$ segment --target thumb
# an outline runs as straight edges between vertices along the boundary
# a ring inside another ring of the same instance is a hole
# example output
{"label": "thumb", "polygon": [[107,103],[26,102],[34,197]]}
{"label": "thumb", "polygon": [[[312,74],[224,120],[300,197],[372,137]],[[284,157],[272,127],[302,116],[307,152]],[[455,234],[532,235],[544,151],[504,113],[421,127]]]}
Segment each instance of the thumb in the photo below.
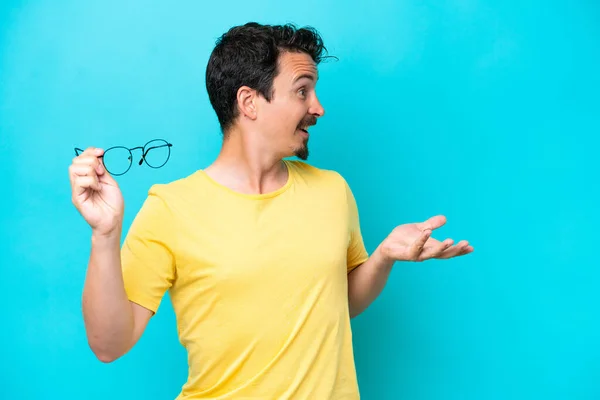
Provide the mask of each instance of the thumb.
{"label": "thumb", "polygon": [[103,164],[101,161],[97,169],[97,174],[100,182],[113,186],[117,187],[118,185],[114,178],[111,175],[106,169]]}
{"label": "thumb", "polygon": [[434,230],[438,228],[439,228],[445,224],[447,220],[445,216],[441,215],[437,215],[437,216],[432,217],[425,221],[421,223],[417,224],[418,228],[421,230]]}
{"label": "thumb", "polygon": [[416,239],[409,249],[409,260],[419,261],[422,252],[426,242],[430,238],[431,234],[431,230],[427,230],[422,232],[419,238]]}

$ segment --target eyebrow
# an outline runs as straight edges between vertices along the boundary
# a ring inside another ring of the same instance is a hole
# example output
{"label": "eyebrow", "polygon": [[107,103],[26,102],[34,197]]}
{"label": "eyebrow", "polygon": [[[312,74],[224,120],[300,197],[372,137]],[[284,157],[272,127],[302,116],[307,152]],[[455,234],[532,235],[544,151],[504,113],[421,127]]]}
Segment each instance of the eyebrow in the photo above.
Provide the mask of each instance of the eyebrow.
{"label": "eyebrow", "polygon": [[300,80],[304,78],[308,79],[312,81],[315,81],[315,76],[312,74],[306,73],[299,76],[294,79],[294,83],[295,83]]}

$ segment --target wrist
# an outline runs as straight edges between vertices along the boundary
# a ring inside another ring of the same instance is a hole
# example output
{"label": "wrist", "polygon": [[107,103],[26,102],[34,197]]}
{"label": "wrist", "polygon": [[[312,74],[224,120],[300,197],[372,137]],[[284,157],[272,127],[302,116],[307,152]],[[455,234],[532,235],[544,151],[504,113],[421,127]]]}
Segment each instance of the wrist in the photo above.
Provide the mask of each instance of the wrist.
{"label": "wrist", "polygon": [[116,228],[106,231],[97,230],[93,229],[92,232],[92,243],[100,245],[105,244],[109,244],[120,243],[121,235],[121,227],[114,227]]}
{"label": "wrist", "polygon": [[392,267],[396,260],[389,255],[390,254],[389,250],[387,246],[387,242],[385,240],[377,247],[372,256],[377,260],[378,264],[386,265],[386,266]]}

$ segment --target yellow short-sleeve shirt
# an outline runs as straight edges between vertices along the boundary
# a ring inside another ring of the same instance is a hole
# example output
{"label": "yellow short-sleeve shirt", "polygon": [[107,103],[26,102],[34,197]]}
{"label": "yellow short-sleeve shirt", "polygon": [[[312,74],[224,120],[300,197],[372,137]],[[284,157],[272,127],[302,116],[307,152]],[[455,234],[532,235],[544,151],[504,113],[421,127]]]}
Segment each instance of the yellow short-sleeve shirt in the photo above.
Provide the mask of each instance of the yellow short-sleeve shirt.
{"label": "yellow short-sleeve shirt", "polygon": [[122,249],[122,266],[126,291],[130,300],[156,312],[164,295],[168,291],[176,316],[179,337],[188,354],[189,375],[177,399],[359,399],[359,394],[353,356],[347,289],[347,273],[369,258],[361,235],[356,202],[346,181],[336,172],[317,168],[300,161],[285,160],[289,175],[287,183],[275,192],[258,195],[240,194],[218,184],[201,170],[174,182],[152,186],[146,199],[128,231]]}

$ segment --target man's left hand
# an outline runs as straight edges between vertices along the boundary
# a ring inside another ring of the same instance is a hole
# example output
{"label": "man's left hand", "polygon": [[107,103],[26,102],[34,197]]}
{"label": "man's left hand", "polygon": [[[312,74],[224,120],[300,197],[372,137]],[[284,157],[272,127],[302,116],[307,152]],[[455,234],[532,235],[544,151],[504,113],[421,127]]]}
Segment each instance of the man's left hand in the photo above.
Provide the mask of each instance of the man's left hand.
{"label": "man's left hand", "polygon": [[446,223],[446,217],[439,215],[431,218],[423,222],[400,225],[394,229],[381,245],[381,250],[384,257],[390,261],[413,261],[418,262],[430,259],[446,259],[464,255],[471,253],[474,249],[470,246],[468,241],[462,240],[455,244],[452,239],[446,239],[441,242],[431,237],[432,231],[442,226]]}

